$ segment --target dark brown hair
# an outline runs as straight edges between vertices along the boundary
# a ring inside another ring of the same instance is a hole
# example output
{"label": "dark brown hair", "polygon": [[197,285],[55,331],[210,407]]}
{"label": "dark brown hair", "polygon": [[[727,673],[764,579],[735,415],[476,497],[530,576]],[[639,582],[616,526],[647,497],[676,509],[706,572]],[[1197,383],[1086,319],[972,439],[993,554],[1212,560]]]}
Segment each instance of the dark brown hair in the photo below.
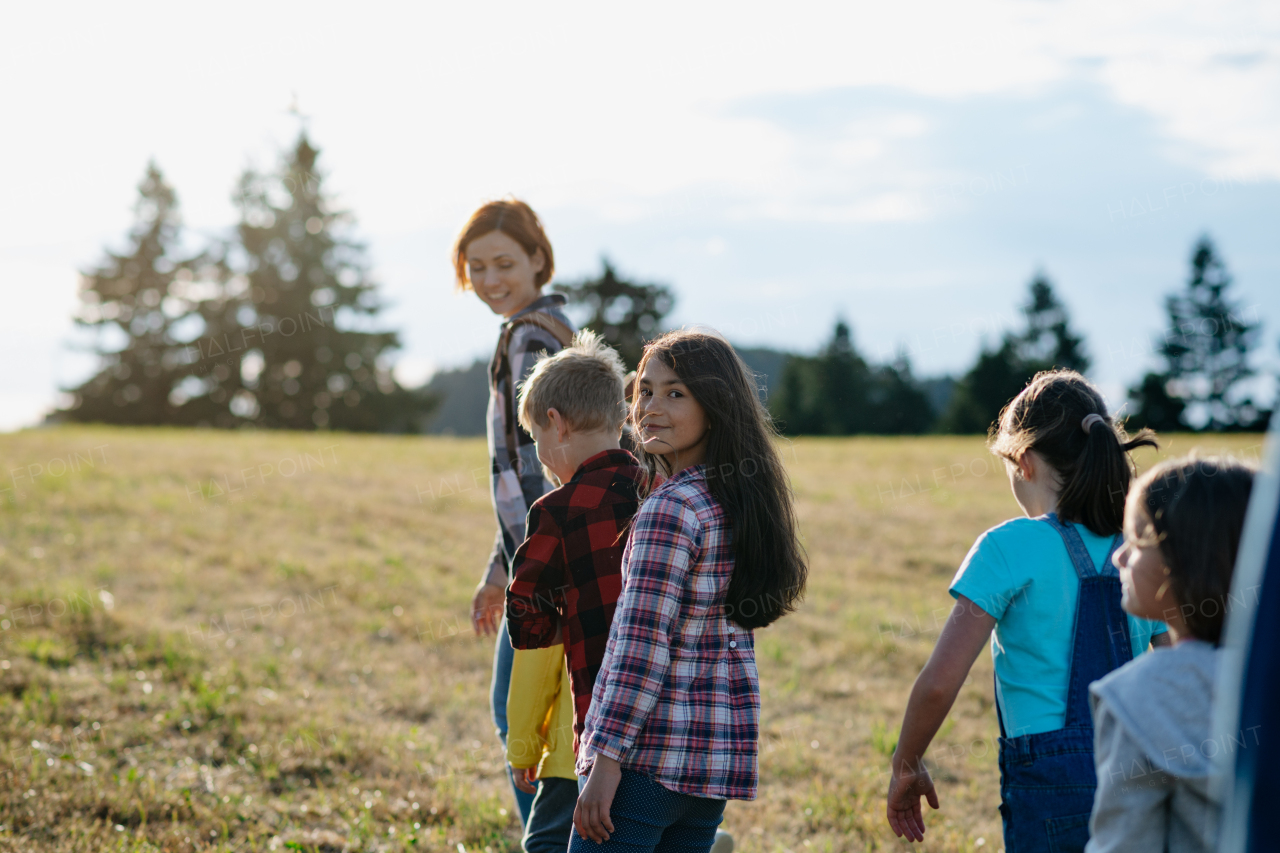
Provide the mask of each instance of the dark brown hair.
{"label": "dark brown hair", "polygon": [[[726,596],[725,615],[745,629],[763,628],[797,607],[807,582],[807,559],[798,540],[798,527],[790,485],[774,442],[777,436],[772,419],[761,402],[752,374],[729,343],[719,336],[696,331],[672,331],[647,345],[637,371],[642,375],[649,360],[656,358],[675,372],[705,412],[710,426],[705,463],[709,491],[725,513],[734,550],[734,567]],[[637,449],[637,454],[654,484],[655,474],[670,475],[664,459]],[[632,407],[632,423],[636,422],[636,408]]]}
{"label": "dark brown hair", "polygon": [[1169,586],[1189,632],[1196,638],[1217,645],[1221,635],[1232,578],[1254,476],[1254,469],[1228,458],[1189,458],[1165,461],[1144,474],[1135,485],[1129,497],[1129,507],[1140,545],[1157,545],[1169,576]]}
{"label": "dark brown hair", "polygon": [[540,249],[544,258],[544,268],[535,275],[535,283],[539,288],[549,282],[554,272],[554,255],[551,244],[536,213],[524,202],[514,199],[488,202],[475,211],[461,231],[455,243],[453,251],[457,289],[468,290],[470,286],[466,260],[466,248],[473,240],[496,231],[507,235],[517,242],[531,259]]}
{"label": "dark brown hair", "polygon": [[[1080,523],[1099,536],[1115,536],[1123,527],[1124,501],[1135,469],[1127,453],[1141,446],[1158,447],[1154,433],[1144,429],[1131,439],[1108,415],[1101,393],[1078,372],[1068,370],[1042,371],[1010,402],[991,431],[988,444],[992,452],[1016,464],[1027,450],[1036,450],[1060,477],[1061,490],[1056,511],[1061,520]],[[1082,424],[1088,415],[1097,415],[1086,430]]]}

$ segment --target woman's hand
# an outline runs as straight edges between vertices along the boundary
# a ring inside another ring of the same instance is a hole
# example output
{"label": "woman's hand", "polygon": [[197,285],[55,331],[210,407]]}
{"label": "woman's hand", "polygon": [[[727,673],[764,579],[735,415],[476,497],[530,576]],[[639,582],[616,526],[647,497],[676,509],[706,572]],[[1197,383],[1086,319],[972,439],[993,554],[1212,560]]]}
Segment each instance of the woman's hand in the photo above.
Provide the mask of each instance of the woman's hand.
{"label": "woman's hand", "polygon": [[886,813],[890,826],[898,837],[904,837],[909,841],[923,841],[925,829],[920,798],[924,796],[933,809],[939,809],[939,800],[929,773],[923,762],[914,770],[904,765],[898,767],[895,755],[895,768],[892,772],[887,798]]}
{"label": "woman's hand", "polygon": [[537,794],[537,789],[538,770],[537,766],[526,768],[514,768],[509,765],[510,770],[516,787],[523,792],[529,794]]}
{"label": "woman's hand", "polygon": [[497,633],[505,608],[505,586],[483,582],[476,588],[471,605],[471,619],[475,633],[479,635],[493,635]]}
{"label": "woman's hand", "polygon": [[614,829],[610,816],[611,805],[621,777],[621,766],[616,760],[597,754],[587,782],[576,803],[573,819],[575,827],[580,835],[597,843],[605,843]]}

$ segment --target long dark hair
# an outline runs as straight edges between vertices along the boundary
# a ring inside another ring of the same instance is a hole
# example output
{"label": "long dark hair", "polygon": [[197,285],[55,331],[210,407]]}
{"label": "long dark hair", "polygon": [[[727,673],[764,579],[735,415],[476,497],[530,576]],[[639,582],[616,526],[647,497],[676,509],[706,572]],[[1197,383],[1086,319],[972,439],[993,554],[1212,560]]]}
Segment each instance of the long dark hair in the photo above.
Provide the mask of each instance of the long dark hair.
{"label": "long dark hair", "polygon": [[[709,490],[724,511],[732,539],[735,562],[726,597],[726,616],[746,629],[762,628],[796,609],[804,591],[808,573],[807,560],[799,541],[792,492],[775,443],[777,436],[771,417],[761,403],[752,374],[728,342],[713,334],[695,331],[674,331],[647,344],[637,372],[640,376],[649,360],[656,357],[679,377],[705,412],[710,426],[705,463]],[[664,459],[637,449],[637,454],[649,474],[648,483],[670,473]]]}
{"label": "long dark hair", "polygon": [[[1122,530],[1125,500],[1135,468],[1127,453],[1139,447],[1158,447],[1154,432],[1144,429],[1130,439],[1121,426],[1110,419],[1101,393],[1078,372],[1067,370],[1041,371],[1004,409],[988,440],[992,452],[1016,464],[1027,450],[1036,450],[1062,478],[1057,513],[1060,519],[1082,524],[1098,536],[1114,536]],[[1085,430],[1083,423],[1088,415],[1098,415]]]}
{"label": "long dark hair", "polygon": [[1144,474],[1135,485],[1129,500],[1142,545],[1157,545],[1168,573],[1169,586],[1189,632],[1198,639],[1218,645],[1229,601],[1228,596],[1254,478],[1254,469],[1227,458],[1191,458],[1165,461]]}

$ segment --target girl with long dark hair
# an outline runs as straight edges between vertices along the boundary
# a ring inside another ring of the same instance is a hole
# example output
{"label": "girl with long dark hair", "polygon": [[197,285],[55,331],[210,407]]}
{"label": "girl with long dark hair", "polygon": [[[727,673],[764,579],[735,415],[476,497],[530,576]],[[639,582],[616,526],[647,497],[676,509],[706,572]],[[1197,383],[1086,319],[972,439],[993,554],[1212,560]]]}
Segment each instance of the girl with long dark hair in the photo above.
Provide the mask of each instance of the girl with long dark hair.
{"label": "girl with long dark hair", "polygon": [[806,559],[800,545],[791,491],[775,443],[776,435],[748,369],[723,337],[683,330],[664,336],[647,346],[637,372],[631,418],[639,457],[650,474],[650,491],[633,520],[623,560],[623,587],[579,747],[578,773],[590,775],[577,803],[571,852],[623,844],[629,852],[655,849],[710,850],[727,799],[753,799],[757,792],[760,694],[752,633],[797,608],[807,577]]}

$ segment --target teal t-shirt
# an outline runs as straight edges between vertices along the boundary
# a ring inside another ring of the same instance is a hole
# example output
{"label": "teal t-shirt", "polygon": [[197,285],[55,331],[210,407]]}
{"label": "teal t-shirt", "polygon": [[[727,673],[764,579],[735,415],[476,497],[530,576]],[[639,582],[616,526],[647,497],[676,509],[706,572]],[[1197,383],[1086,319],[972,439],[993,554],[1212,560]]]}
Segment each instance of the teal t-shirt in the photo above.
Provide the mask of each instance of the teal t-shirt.
{"label": "teal t-shirt", "polygon": [[[948,590],[954,598],[963,595],[997,620],[991,645],[997,684],[997,697],[1008,737],[1013,737],[1056,730],[1064,727],[1075,613],[1079,590],[1078,578],[1060,534],[1048,522],[1019,517],[986,531],[973,545]],[[1128,616],[1134,657],[1147,650],[1152,635],[1166,631],[1164,624]],[[1113,538],[1097,536],[1082,525],[1076,525],[1096,568],[1101,567]]]}

